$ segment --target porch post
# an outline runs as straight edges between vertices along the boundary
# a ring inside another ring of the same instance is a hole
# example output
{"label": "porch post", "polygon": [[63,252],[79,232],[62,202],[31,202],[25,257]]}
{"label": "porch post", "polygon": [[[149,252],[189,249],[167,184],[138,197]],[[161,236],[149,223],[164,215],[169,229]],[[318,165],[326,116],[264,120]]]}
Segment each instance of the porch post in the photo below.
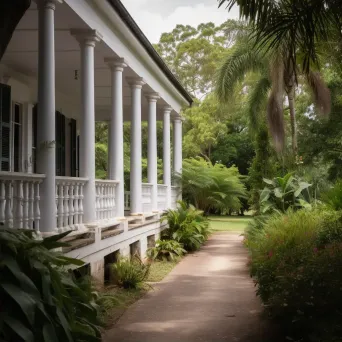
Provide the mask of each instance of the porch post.
{"label": "porch post", "polygon": [[163,110],[163,183],[167,186],[167,190],[166,209],[171,208],[171,150],[170,127],[170,116],[172,109],[170,106],[165,106]]}
{"label": "porch post", "polygon": [[96,30],[88,29],[74,29],[70,32],[80,42],[81,54],[81,109],[80,146],[80,177],[89,178],[84,188],[84,198],[83,202],[84,212],[84,223],[94,222],[96,219],[95,200],[96,202],[95,179],[95,102],[94,79],[94,50],[96,42],[100,41],[101,37]]}
{"label": "porch post", "polygon": [[180,174],[182,167],[182,118],[178,116],[178,117],[174,118],[173,123],[173,172],[176,173]]}
{"label": "porch post", "polygon": [[40,210],[41,214],[40,225],[41,232],[52,232],[56,230],[56,212],[55,183],[55,54],[54,31],[54,12],[56,4],[62,2],[55,0],[37,0],[38,10],[38,101],[38,134],[37,139],[38,143],[37,164],[37,172],[47,175],[41,186],[40,203]]}
{"label": "porch post", "polygon": [[145,84],[142,78],[138,77],[139,78],[128,78],[127,80],[131,88],[132,103],[131,104],[132,108],[131,119],[131,135],[130,176],[131,211],[131,215],[142,214],[142,167],[141,163],[142,153],[142,148],[141,117],[141,90],[143,85]]}
{"label": "porch post", "polygon": [[111,106],[111,119],[109,129],[109,165],[108,163],[109,171],[109,179],[119,181],[115,189],[115,194],[116,216],[124,218],[124,159],[123,136],[123,93],[122,76],[125,65],[123,58],[105,58],[105,61],[109,66],[111,70],[111,82],[112,86],[111,91],[111,97],[112,101]]}
{"label": "porch post", "polygon": [[160,98],[158,93],[147,93],[146,97],[148,101],[148,159],[148,183],[152,183],[151,196],[151,208],[153,212],[158,210],[158,190],[157,167],[157,122],[156,118],[157,112],[157,100]]}

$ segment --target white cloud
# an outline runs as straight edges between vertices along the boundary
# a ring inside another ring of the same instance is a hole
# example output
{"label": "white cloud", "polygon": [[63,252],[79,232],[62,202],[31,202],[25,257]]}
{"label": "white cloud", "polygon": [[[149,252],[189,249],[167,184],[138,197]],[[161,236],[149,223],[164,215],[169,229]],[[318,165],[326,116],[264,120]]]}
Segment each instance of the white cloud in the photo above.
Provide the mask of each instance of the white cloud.
{"label": "white cloud", "polygon": [[[131,0],[122,1],[130,13],[147,37],[152,43],[158,43],[160,36],[163,32],[170,32],[178,24],[197,26],[202,23],[213,22],[218,25],[229,19],[238,19],[238,8],[234,8],[229,14],[226,9],[222,8],[218,9],[214,0],[203,0],[199,3],[193,4],[194,0],[181,1],[186,5],[176,7],[171,5],[175,4],[174,0],[165,0],[163,1],[153,0]],[[169,7],[167,13],[165,13],[165,7]]]}

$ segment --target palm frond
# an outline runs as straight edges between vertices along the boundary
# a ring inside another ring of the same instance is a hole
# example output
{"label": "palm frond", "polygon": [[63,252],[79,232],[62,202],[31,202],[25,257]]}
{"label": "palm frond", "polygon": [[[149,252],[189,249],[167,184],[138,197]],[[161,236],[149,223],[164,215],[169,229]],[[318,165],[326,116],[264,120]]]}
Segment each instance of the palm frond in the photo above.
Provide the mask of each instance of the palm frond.
{"label": "palm frond", "polygon": [[238,82],[242,81],[247,73],[252,71],[256,71],[264,67],[265,63],[264,56],[256,50],[252,48],[254,43],[245,39],[244,39],[237,43],[236,45],[229,53],[218,70],[216,79],[216,95],[221,102],[227,102],[231,96],[235,87]]}

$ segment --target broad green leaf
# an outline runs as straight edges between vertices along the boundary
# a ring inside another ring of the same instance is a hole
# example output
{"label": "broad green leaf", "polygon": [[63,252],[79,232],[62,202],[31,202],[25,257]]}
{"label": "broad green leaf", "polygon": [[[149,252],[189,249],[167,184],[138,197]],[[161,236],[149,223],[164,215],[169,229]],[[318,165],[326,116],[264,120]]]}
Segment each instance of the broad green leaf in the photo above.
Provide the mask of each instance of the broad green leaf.
{"label": "broad green leaf", "polygon": [[269,199],[271,192],[272,191],[268,188],[264,188],[261,193],[260,196],[260,201],[261,203],[267,201]]}
{"label": "broad green leaf", "polygon": [[301,192],[304,190],[310,187],[311,186],[313,185],[306,182],[300,182],[299,185],[298,189],[296,190],[294,194],[296,198],[297,197],[301,194]]}
{"label": "broad green leaf", "polygon": [[280,199],[284,197],[284,193],[282,192],[282,188],[280,187],[278,187],[274,189],[274,194],[277,198],[281,198]]}
{"label": "broad green leaf", "polygon": [[57,336],[53,325],[51,324],[45,324],[43,327],[43,333],[44,341],[47,342],[58,342],[60,341]]}
{"label": "broad green leaf", "polygon": [[28,342],[34,342],[35,340],[34,336],[31,330],[24,326],[21,322],[14,318],[9,316],[5,316],[4,318],[4,322],[8,327],[12,329],[14,333],[18,335],[23,341]]}
{"label": "broad green leaf", "polygon": [[36,302],[29,294],[25,292],[20,288],[12,284],[8,283],[1,283],[0,281],[0,285],[4,290],[7,294],[11,296],[12,300],[16,302],[20,307],[21,308],[23,313],[27,318],[32,325],[34,321]]}

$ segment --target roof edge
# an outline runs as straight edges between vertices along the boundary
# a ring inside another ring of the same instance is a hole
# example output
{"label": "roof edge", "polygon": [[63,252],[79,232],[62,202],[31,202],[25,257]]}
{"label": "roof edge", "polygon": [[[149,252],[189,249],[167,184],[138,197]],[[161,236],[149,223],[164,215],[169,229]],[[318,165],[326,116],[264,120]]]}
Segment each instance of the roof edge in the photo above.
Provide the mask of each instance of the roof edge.
{"label": "roof edge", "polygon": [[148,39],[137,24],[120,0],[107,0],[114,9],[119,15],[120,17],[126,24],[133,34],[140,42],[146,51],[149,55],[160,68],[175,87],[188,102],[191,105],[193,102],[191,95],[187,92],[180,82],[176,77],[171,71],[164,61],[154,48],[150,41]]}

